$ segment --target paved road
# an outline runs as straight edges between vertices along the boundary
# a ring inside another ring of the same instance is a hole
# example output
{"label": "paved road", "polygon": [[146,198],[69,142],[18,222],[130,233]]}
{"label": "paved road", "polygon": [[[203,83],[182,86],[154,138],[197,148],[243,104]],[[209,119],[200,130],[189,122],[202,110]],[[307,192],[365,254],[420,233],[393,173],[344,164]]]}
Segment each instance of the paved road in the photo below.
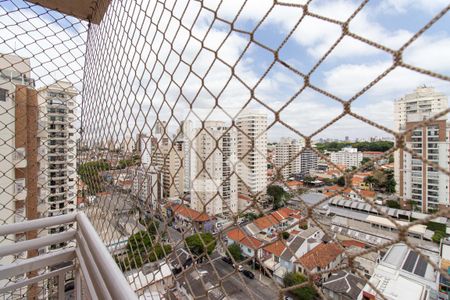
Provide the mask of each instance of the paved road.
{"label": "paved road", "polygon": [[[250,279],[241,274],[236,273],[229,277],[229,281],[233,283],[239,290],[248,295],[249,290],[251,294],[251,298],[256,299],[277,299],[278,295],[277,291],[272,288],[266,286],[256,279]],[[224,262],[219,258],[214,258],[213,263],[220,277],[224,277],[234,271],[234,268],[230,265]]]}

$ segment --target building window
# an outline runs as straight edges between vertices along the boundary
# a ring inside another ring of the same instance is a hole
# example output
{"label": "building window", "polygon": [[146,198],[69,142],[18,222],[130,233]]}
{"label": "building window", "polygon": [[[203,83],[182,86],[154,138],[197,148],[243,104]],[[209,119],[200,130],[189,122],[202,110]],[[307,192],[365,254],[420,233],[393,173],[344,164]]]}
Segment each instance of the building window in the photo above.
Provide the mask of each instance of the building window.
{"label": "building window", "polygon": [[7,92],[7,90],[5,89],[0,88],[0,101],[2,102],[6,102]]}

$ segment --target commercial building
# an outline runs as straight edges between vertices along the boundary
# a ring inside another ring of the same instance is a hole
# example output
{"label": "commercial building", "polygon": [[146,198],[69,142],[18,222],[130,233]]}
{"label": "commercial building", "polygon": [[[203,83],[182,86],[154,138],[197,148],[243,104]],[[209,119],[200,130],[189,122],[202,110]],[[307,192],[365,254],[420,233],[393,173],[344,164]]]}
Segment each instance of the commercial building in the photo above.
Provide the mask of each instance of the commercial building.
{"label": "commercial building", "polygon": [[[377,291],[381,292],[384,299],[393,300],[403,299],[418,300],[437,299],[436,280],[436,270],[424,258],[404,244],[395,244],[389,249],[380,262],[375,268],[374,273],[370,280],[371,285],[366,284],[358,298],[362,300],[368,299],[372,300],[381,299],[381,295],[378,295]],[[436,264],[438,260],[437,255],[427,254],[428,258]]]}
{"label": "commercial building", "polygon": [[[39,140],[43,133],[38,130],[38,120],[37,93],[34,87],[34,80],[30,78],[31,69],[29,60],[17,56],[7,55],[0,55],[0,168],[1,172],[0,181],[0,219],[3,224],[21,222],[27,219],[34,219],[39,217],[38,206],[38,190],[37,186],[38,164],[38,152]],[[4,236],[0,240],[0,245],[3,246],[27,239],[31,239],[37,236],[36,230],[31,232]],[[0,258],[0,265],[11,263],[14,260],[13,256],[5,256]],[[37,250],[28,250],[28,258],[37,255]],[[16,258],[25,258],[25,252],[21,252]],[[0,282],[1,287],[7,282]]]}
{"label": "commercial building", "polygon": [[341,150],[336,152],[332,152],[330,156],[330,158],[333,163],[337,165],[342,165],[346,167],[347,168],[355,167],[359,167],[363,158],[363,153],[359,151],[355,148],[350,147],[346,147]]}
{"label": "commercial building", "polygon": [[236,124],[238,128],[237,135],[237,154],[239,162],[238,167],[239,180],[238,185],[238,189],[240,194],[251,197],[255,195],[257,199],[261,199],[266,194],[267,178],[267,115],[261,112],[248,110],[243,112],[236,118]]}
{"label": "commercial building", "polygon": [[[63,81],[57,81],[57,82],[39,90],[38,96],[40,116],[40,120],[45,122],[47,134],[41,138],[41,142],[40,151],[43,155],[40,161],[40,169],[38,182],[40,187],[40,202],[48,204],[46,215],[50,217],[60,215],[67,214],[75,211],[76,207],[77,188],[76,157],[77,134],[74,124],[76,117],[76,98],[78,93],[71,83]],[[51,234],[61,232],[66,230],[73,225],[71,223],[49,228],[48,233]],[[62,243],[59,245],[54,245],[54,247],[61,247],[66,244]]]}
{"label": "commercial building", "polygon": [[210,215],[227,215],[231,213],[235,214],[238,210],[238,194],[237,177],[234,168],[237,158],[237,134],[235,128],[226,126],[224,122],[216,121],[208,121],[204,123],[204,128],[199,129],[193,141],[193,149],[197,155],[191,157],[191,169],[193,176],[191,192],[191,207],[198,211],[203,211]]}
{"label": "commercial building", "polygon": [[285,179],[286,179],[293,175],[300,173],[301,169],[300,155],[299,153],[302,147],[302,146],[298,140],[287,138],[282,138],[276,146],[275,151],[275,155],[274,166],[278,176],[280,176]]}
{"label": "commercial building", "polygon": [[448,105],[448,99],[444,94],[436,92],[433,88],[425,87],[420,87],[410,94],[395,102],[395,127],[401,132],[409,129],[413,130],[405,136],[406,146],[418,155],[414,156],[402,150],[397,151],[395,157],[395,175],[398,186],[397,191],[401,201],[401,205],[405,207],[409,204],[416,209],[426,212],[448,206],[449,200],[448,176],[435,168],[424,163],[420,158],[426,159],[437,164],[441,167],[448,168],[449,162],[449,152],[448,131],[446,119],[446,115],[427,123],[425,126],[417,127],[423,121],[446,109]]}

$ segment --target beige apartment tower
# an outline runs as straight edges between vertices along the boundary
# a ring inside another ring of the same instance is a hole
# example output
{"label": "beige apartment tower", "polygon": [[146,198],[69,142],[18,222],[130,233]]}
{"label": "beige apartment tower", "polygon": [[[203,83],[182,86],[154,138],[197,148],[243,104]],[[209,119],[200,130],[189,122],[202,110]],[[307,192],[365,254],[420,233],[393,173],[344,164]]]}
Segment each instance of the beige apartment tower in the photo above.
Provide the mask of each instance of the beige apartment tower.
{"label": "beige apartment tower", "polygon": [[238,189],[239,193],[251,198],[260,199],[266,195],[267,179],[267,114],[256,111],[246,110],[239,114],[236,120],[236,124],[238,128],[237,133],[237,151],[239,163],[238,164],[238,172],[239,176]]}
{"label": "beige apartment tower", "polygon": [[191,203],[191,208],[201,212],[205,212],[210,215],[217,215],[228,216],[231,214],[236,214],[238,210],[238,193],[237,178],[235,170],[235,166],[237,161],[237,137],[236,128],[226,126],[224,122],[216,121],[208,121],[204,123],[204,128],[199,130],[193,141],[193,150],[197,154],[192,156],[191,164],[192,174]]}

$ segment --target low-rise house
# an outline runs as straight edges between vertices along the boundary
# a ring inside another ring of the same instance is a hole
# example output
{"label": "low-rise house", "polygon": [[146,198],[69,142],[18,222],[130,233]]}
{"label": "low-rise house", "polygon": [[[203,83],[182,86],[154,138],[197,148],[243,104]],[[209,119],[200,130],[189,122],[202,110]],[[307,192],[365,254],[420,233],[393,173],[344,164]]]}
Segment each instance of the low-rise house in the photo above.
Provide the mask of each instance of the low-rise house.
{"label": "low-rise house", "polygon": [[153,264],[150,266],[145,266],[139,271],[128,275],[127,278],[128,281],[133,288],[136,294],[140,296],[151,294],[160,295],[164,294],[166,290],[173,286],[174,283],[173,276],[170,266],[165,262]]}
{"label": "low-rise house", "polygon": [[226,236],[227,240],[227,244],[228,246],[234,243],[240,246],[243,255],[248,257],[252,257],[261,258],[261,246],[264,244],[256,238],[250,236],[240,228],[234,228],[227,232]]}
{"label": "low-rise house", "polygon": [[255,220],[250,224],[246,225],[246,229],[250,235],[261,240],[269,242],[274,241],[277,237],[277,233],[283,231],[288,230],[299,229],[299,223],[302,218],[300,210],[295,210],[287,207],[283,207],[272,213],[259,218]]}
{"label": "low-rise house", "polygon": [[328,296],[329,299],[336,300],[356,300],[365,284],[365,281],[359,277],[347,271],[341,271],[332,274],[323,284],[322,287],[324,294]]}
{"label": "low-rise house", "polygon": [[[308,273],[305,271],[313,272],[317,272],[325,270],[331,269],[339,265],[343,259],[343,249],[336,243],[322,243],[314,248],[310,251],[305,254],[297,260],[298,264],[298,271],[302,273]],[[319,279],[326,279],[330,275],[326,273],[322,273]]]}
{"label": "low-rise house", "polygon": [[296,263],[297,259],[313,249],[321,243],[325,233],[318,228],[314,227],[310,227],[296,235],[291,237],[288,241],[278,241],[270,246],[266,246],[263,250],[263,254],[266,255],[263,262],[264,266],[272,272],[274,280],[282,284],[285,273],[296,271]]}
{"label": "low-rise house", "polygon": [[174,227],[182,229],[188,229],[194,226],[198,230],[207,232],[212,231],[214,223],[214,219],[205,213],[203,212],[199,212],[186,206],[187,205],[172,203],[168,203],[166,206],[166,213],[169,220],[173,217]]}

